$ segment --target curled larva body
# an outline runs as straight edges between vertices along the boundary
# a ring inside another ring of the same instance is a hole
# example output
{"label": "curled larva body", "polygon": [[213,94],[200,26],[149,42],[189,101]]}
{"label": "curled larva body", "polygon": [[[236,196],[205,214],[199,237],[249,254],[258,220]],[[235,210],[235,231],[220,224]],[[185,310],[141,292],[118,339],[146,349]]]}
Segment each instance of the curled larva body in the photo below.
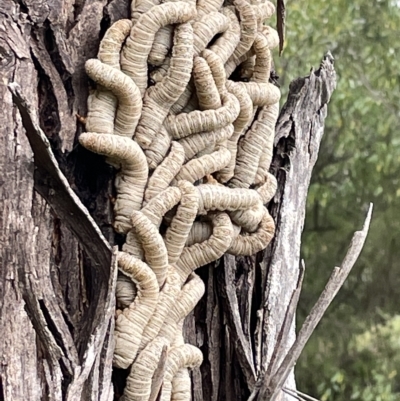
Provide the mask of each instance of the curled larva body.
{"label": "curled larva body", "polygon": [[188,236],[185,246],[188,247],[194,244],[199,243],[200,243],[206,240],[211,236],[212,232],[212,225],[207,222],[199,221],[198,222],[194,222]]}
{"label": "curled larva body", "polygon": [[239,102],[234,95],[227,93],[221,96],[223,106],[217,110],[193,111],[186,114],[180,114],[176,116],[171,116],[167,117],[164,123],[167,130],[175,140],[197,133],[210,131],[224,127],[233,122],[237,117],[240,110],[240,106]]}
{"label": "curled larva body", "polygon": [[275,129],[275,125],[278,118],[279,112],[279,103],[276,103],[269,106],[268,111],[269,116],[270,114],[270,129],[272,130],[272,134],[268,136],[268,140],[266,142],[260,158],[254,182],[256,184],[260,183],[264,181],[263,177],[267,174],[272,160],[273,152],[273,145]]}
{"label": "curled larva body", "polygon": [[162,191],[167,188],[176,175],[180,170],[184,162],[185,156],[185,152],[183,146],[174,140],[171,144],[171,149],[169,153],[165,158],[163,162],[156,168],[152,175],[149,179],[147,187],[145,193],[145,201],[148,201]]}
{"label": "curled larva body", "polygon": [[269,48],[271,50],[275,48],[279,45],[279,36],[277,31],[269,26],[264,26],[262,32],[267,39]]}
{"label": "curled larva body", "polygon": [[183,329],[184,319],[179,322],[178,322],[176,326],[174,338],[172,342],[171,343],[171,348],[176,347],[178,347],[184,345],[185,343],[183,336]]}
{"label": "curled larva body", "polygon": [[198,180],[221,169],[226,166],[229,162],[231,155],[228,149],[222,146],[219,146],[214,153],[204,155],[196,159],[193,159],[184,164],[172,183],[174,184],[180,180],[185,180],[194,183]]}
{"label": "curled larva body", "polygon": [[120,69],[120,54],[121,48],[126,38],[129,34],[132,26],[132,22],[127,19],[122,19],[115,22],[106,32],[102,40],[101,40],[97,57],[101,62],[107,65],[116,69]]}
{"label": "curled larva body", "polygon": [[137,236],[143,247],[145,259],[149,266],[151,267],[155,274],[160,287],[161,288],[164,283],[167,274],[168,264],[168,256],[166,247],[157,227],[140,211],[136,211],[131,214],[131,219],[132,225]]}
{"label": "curled larva body", "polygon": [[246,59],[240,66],[240,78],[242,81],[249,81],[253,75],[256,57],[255,55]]}
{"label": "curled larva body", "polygon": [[170,266],[166,280],[164,285],[160,292],[157,306],[155,310],[143,332],[142,339],[139,350],[143,349],[151,341],[157,336],[166,318],[174,304],[181,289],[182,283],[178,273],[174,267]]}
{"label": "curled larva body", "polygon": [[220,56],[213,51],[208,49],[204,49],[202,53],[202,57],[206,60],[210,68],[215,84],[220,95],[224,94],[226,91],[226,74],[223,61]]}
{"label": "curled larva body", "polygon": [[[244,0],[234,0],[234,4],[236,9],[239,13],[240,18],[241,36],[240,40],[233,53],[227,61],[227,69],[233,71],[240,63],[239,61],[241,56],[245,55],[249,51],[252,46],[257,34],[257,20],[255,12],[252,6]],[[232,70],[231,65],[234,66]],[[228,76],[231,74],[227,74]]]}
{"label": "curled larva body", "polygon": [[204,294],[205,290],[204,282],[196,274],[192,273],[189,277],[189,279],[183,286],[173,307],[167,317],[162,328],[159,333],[159,336],[165,337],[172,343],[177,333],[173,329],[178,326],[178,323],[182,321],[193,310]]}
{"label": "curled larva body", "polygon": [[256,56],[253,72],[251,79],[252,82],[267,83],[270,77],[271,65],[271,56],[268,39],[260,32],[257,34],[253,44],[253,48]]}
{"label": "curled larva body", "polygon": [[267,204],[274,196],[276,192],[277,188],[277,181],[275,176],[267,172],[265,177],[264,179],[264,183],[257,187],[256,190],[262,200],[263,204]]}
{"label": "curled larva body", "polygon": [[224,65],[231,56],[232,55],[240,40],[241,35],[241,31],[239,21],[235,14],[234,7],[222,7],[221,13],[226,16],[229,20],[229,25],[228,29],[224,31],[221,35],[208,49],[218,55],[221,59]]}
{"label": "curled larva body", "polygon": [[231,77],[230,76],[235,70],[238,66],[245,62],[250,58],[254,56],[255,56],[254,49],[255,48],[251,47],[250,50],[238,58],[238,59],[225,64],[225,69],[227,77]]}
{"label": "curled larva body", "polygon": [[171,264],[175,263],[179,258],[184,247],[189,233],[198,210],[198,193],[192,184],[186,181],[180,181],[178,184],[182,194],[181,200],[176,212],[166,232],[164,239],[168,254],[168,262]]}
{"label": "curled larva body", "polygon": [[236,162],[237,148],[237,144],[240,137],[249,124],[253,116],[253,104],[250,97],[244,87],[238,83],[230,81],[227,81],[227,89],[236,96],[240,104],[240,112],[237,118],[234,122],[234,133],[228,138],[227,147],[231,154],[231,158],[228,164],[216,174],[217,179],[222,183],[228,182],[233,176]]}
{"label": "curled larva body", "polygon": [[204,58],[198,56],[194,58],[193,70],[193,74],[199,106],[201,110],[212,109],[218,109],[221,105],[221,100],[219,92],[215,82],[210,68],[207,62]]}
{"label": "curled larva body", "polygon": [[191,396],[191,381],[189,372],[187,368],[180,368],[177,372],[173,378],[171,384],[172,388],[171,393],[171,401],[186,401],[190,400]]}
{"label": "curled larva body", "polygon": [[234,135],[240,136],[244,131],[250,124],[253,113],[253,105],[251,99],[248,94],[240,83],[236,83],[228,80],[226,86],[228,91],[235,95],[235,97],[239,100],[240,108],[240,112],[237,118],[234,122]]}
{"label": "curled larva body", "polygon": [[224,0],[198,0],[197,3],[197,14],[198,12],[197,18],[202,18],[200,17],[206,16],[212,13],[213,12],[218,11],[222,7],[223,1]]}
{"label": "curled larva body", "polygon": [[146,149],[144,152],[146,156],[148,164],[150,169],[155,169],[162,162],[170,147],[172,142],[172,137],[167,131],[163,124],[161,125],[160,130],[152,142],[150,149]]}
{"label": "curled larva body", "polygon": [[194,82],[192,77],[189,81],[189,82],[184,91],[176,102],[171,106],[170,111],[171,114],[174,115],[181,113],[184,108],[186,107],[189,102],[195,91],[195,87]]}
{"label": "curled larva body", "polygon": [[131,11],[132,23],[135,24],[142,15],[143,14],[147,12],[153,7],[160,4],[162,2],[159,0],[133,0],[131,3]]}
{"label": "curled larva body", "polygon": [[[86,130],[90,132],[105,133],[113,134],[114,128],[114,118],[117,105],[117,99],[113,93],[100,85],[99,84],[97,90],[88,96],[88,111],[85,124]],[[106,32],[100,44],[98,55],[98,59],[103,63],[115,69],[120,69],[120,53],[123,42],[129,33],[131,28],[131,22],[128,20],[119,20],[112,25]]]}
{"label": "curled larva body", "polygon": [[217,213],[212,217],[213,233],[207,240],[201,243],[197,243],[191,246],[184,248],[180,257],[176,264],[176,269],[181,278],[182,282],[185,282],[188,276],[196,269],[220,258],[227,250],[230,246],[233,238],[233,227],[229,216],[225,213]]}
{"label": "curled larva body", "polygon": [[257,170],[262,152],[268,152],[272,157],[272,149],[277,113],[277,105],[264,106],[261,110],[256,121],[253,124],[251,128],[241,140],[240,139],[238,150],[235,169],[234,176],[229,182],[229,186],[234,187],[249,188],[250,185],[254,183]]}
{"label": "curled larva body", "polygon": [[253,255],[263,250],[267,247],[273,236],[275,231],[275,225],[273,220],[265,207],[264,210],[264,214],[258,227],[256,231],[248,235],[240,235],[233,239],[231,245],[227,251],[227,253],[235,255]]}
{"label": "curled larva body", "polygon": [[205,132],[191,135],[182,139],[178,141],[182,146],[184,150],[185,158],[185,162],[191,159],[200,152],[208,147],[215,148],[216,144],[228,139],[232,136],[233,132],[233,125],[229,124],[228,126],[209,132]]}
{"label": "curled larva body", "polygon": [[126,369],[133,361],[136,356],[140,344],[143,331],[150,317],[156,308],[159,295],[159,287],[154,273],[147,264],[124,252],[118,253],[118,264],[121,271],[133,280],[137,288],[137,296],[129,307],[125,309],[118,316],[115,323],[115,345],[113,361],[113,365],[117,367]]}
{"label": "curled larva body", "polygon": [[164,60],[172,46],[173,31],[174,29],[172,25],[167,25],[163,27],[156,33],[151,51],[150,51],[148,59],[148,63],[152,65],[158,66],[162,64]]}
{"label": "curled larva body", "polygon": [[264,213],[264,208],[261,199],[258,203],[250,208],[236,211],[228,213],[233,223],[239,226],[244,230],[249,233],[256,231],[260,222],[263,217]]}
{"label": "curled larva body", "polygon": [[193,26],[194,32],[194,54],[198,55],[206,48],[208,44],[213,38],[216,34],[226,31],[229,27],[229,19],[224,15],[218,12],[212,12],[206,15],[194,22]]}
{"label": "curled larva body", "polygon": [[142,149],[151,149],[153,140],[159,131],[162,124],[169,111],[170,107],[176,102],[184,91],[190,78],[193,65],[193,29],[189,22],[180,25],[175,29],[174,44],[170,65],[166,75],[163,80],[147,90],[143,103],[143,111],[135,135],[135,140],[141,145]]}
{"label": "curled larva body", "polygon": [[114,128],[115,111],[117,107],[117,99],[112,92],[105,89],[106,88],[100,89],[99,88],[91,93],[90,94],[87,101],[87,105],[88,111],[85,123],[85,127],[87,131],[99,134],[113,134]]}
{"label": "curled larva body", "polygon": [[203,360],[203,356],[201,351],[198,348],[188,344],[181,345],[183,346],[173,348],[169,353],[166,365],[166,370],[165,372],[160,401],[170,401],[171,399],[172,384],[171,383],[173,378],[176,374],[181,368],[187,368],[192,369],[200,366]]}
{"label": "curled larva body", "polygon": [[241,82],[235,84],[243,87],[246,91],[250,97],[252,101],[254,106],[268,106],[278,102],[281,96],[279,88],[271,83],[245,82],[247,83]]}
{"label": "curled larva body", "polygon": [[135,285],[133,281],[127,276],[119,272],[118,274],[116,286],[116,298],[117,308],[120,309],[127,308],[133,301],[137,294],[137,290]]}
{"label": "curled larva body", "polygon": [[241,188],[229,188],[222,186],[204,184],[195,186],[199,193],[199,214],[205,214],[209,211],[213,211],[217,210],[222,211],[234,211],[249,208],[255,205],[259,200],[259,195],[253,190]]}
{"label": "curled larva body", "polygon": [[96,153],[107,156],[117,161],[121,164],[121,169],[117,174],[115,181],[117,196],[114,206],[114,213],[115,217],[114,226],[115,230],[120,233],[126,233],[131,229],[130,215],[135,210],[140,210],[142,204],[145,186],[147,181],[148,173],[146,158],[138,144],[137,144],[129,138],[109,134],[99,135],[95,133],[84,133],[78,138],[81,145],[90,150]]}
{"label": "curled larva body", "polygon": [[253,9],[254,9],[257,20],[259,30],[263,28],[263,24],[265,20],[270,18],[275,12],[275,6],[268,0],[260,4],[254,5],[253,4]]}
{"label": "curled larva body", "polygon": [[195,17],[196,13],[196,9],[194,5],[181,1],[176,2],[169,2],[155,6],[141,16],[133,27],[123,49],[121,57],[121,63],[122,71],[132,78],[138,87],[143,97],[147,86],[147,61],[154,39],[156,32],[162,27],[171,24],[183,23],[189,21]]}
{"label": "curled larva body", "polygon": [[156,195],[155,197],[151,198],[141,210],[142,213],[157,227],[161,226],[162,219],[167,212],[177,205],[181,198],[181,190],[177,187],[168,187],[163,191]]}
{"label": "curled larva body", "polygon": [[88,75],[96,82],[112,92],[118,98],[118,104],[114,126],[114,133],[121,136],[132,137],[140,116],[142,105],[141,97],[138,88],[132,80],[122,72],[95,59],[90,59],[85,64],[85,68]]}
{"label": "curled larva body", "polygon": [[151,388],[153,375],[158,366],[163,349],[165,347],[169,346],[168,340],[162,337],[157,337],[147,345],[145,349],[142,350],[133,364],[126,382],[126,386],[124,390],[124,401],[148,401],[151,393]]}
{"label": "curled larva body", "polygon": [[144,260],[144,253],[142,245],[136,234],[135,230],[133,229],[132,229],[127,233],[125,242],[122,247],[122,250],[132,255],[141,260]]}
{"label": "curled larva body", "polygon": [[167,74],[170,64],[171,57],[170,56],[166,56],[166,57],[159,67],[155,69],[150,72],[150,77],[154,82],[155,83],[161,82],[163,79]]}

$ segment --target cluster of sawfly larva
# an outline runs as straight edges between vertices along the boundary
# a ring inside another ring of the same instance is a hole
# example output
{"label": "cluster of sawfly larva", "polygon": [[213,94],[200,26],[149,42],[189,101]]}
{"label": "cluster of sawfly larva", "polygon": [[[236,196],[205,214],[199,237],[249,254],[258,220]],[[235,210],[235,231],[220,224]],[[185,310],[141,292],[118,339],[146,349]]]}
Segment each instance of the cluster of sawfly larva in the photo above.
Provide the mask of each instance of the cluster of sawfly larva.
{"label": "cluster of sawfly larva", "polygon": [[182,331],[183,321],[203,295],[205,289],[202,280],[193,272],[199,267],[215,261],[226,253],[236,255],[252,255],[266,248],[274,233],[274,223],[265,206],[275,194],[276,180],[269,172],[280,90],[269,82],[271,67],[271,50],[278,45],[278,32],[263,24],[276,10],[270,1],[260,0],[197,0],[177,1],[137,0],[131,4],[131,20],[119,20],[108,29],[101,43],[97,59],[88,60],[85,66],[87,74],[98,85],[89,97],[85,132],[79,138],[81,145],[93,152],[106,156],[106,161],[117,169],[115,181],[114,229],[127,237],[118,258],[120,273],[117,285],[117,306],[115,336],[114,366],[130,370],[123,396],[125,401],[147,401],[150,395],[152,378],[163,349],[168,348],[161,400],[190,400],[191,394],[189,370],[202,364],[202,353],[196,347],[184,343]]}

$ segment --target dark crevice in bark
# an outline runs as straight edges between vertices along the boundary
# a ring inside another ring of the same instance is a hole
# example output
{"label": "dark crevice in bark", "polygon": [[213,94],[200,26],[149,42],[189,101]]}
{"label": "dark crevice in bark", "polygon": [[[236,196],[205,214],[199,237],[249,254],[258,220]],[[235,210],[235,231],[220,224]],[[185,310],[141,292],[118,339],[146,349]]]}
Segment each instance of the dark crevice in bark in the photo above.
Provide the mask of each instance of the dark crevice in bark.
{"label": "dark crevice in bark", "polygon": [[83,10],[86,3],[86,0],[77,0],[72,6],[74,10],[73,15],[73,21],[69,20],[67,21],[65,29],[66,35],[67,39],[68,38],[71,31],[76,25],[79,21],[79,17]]}
{"label": "dark crevice in bark", "polygon": [[62,238],[61,227],[61,220],[55,216],[54,215],[53,222],[53,226],[52,247],[52,256],[53,254],[55,264],[58,265],[60,264],[62,257],[62,249],[60,245],[61,245]]}
{"label": "dark crevice in bark", "polygon": [[98,155],[87,150],[77,143],[73,150],[67,157],[67,164],[70,169],[68,177],[71,187],[77,194],[87,208],[94,219],[108,240],[114,245],[122,241],[116,239],[120,236],[114,236],[114,231],[111,224],[111,216],[105,215],[106,206],[115,196],[115,190],[112,184],[115,173],[115,169],[106,163],[103,156]]}
{"label": "dark crevice in bark", "polygon": [[60,151],[61,141],[58,134],[61,127],[58,110],[58,104],[56,96],[55,96],[51,82],[35,55],[31,51],[31,56],[37,73],[38,81],[38,99],[39,125],[49,140],[52,146],[53,152],[61,166],[64,164],[62,155]]}
{"label": "dark crevice in bark", "polygon": [[129,370],[125,369],[113,368],[112,377],[112,381],[114,388],[114,400],[118,400],[122,395],[125,387],[126,385],[127,378],[129,374]]}
{"label": "dark crevice in bark", "polygon": [[63,350],[64,354],[68,353],[64,346],[63,340],[61,335],[52,318],[48,309],[45,304],[44,300],[40,299],[38,301],[40,309],[46,322],[46,324],[48,328],[52,334],[58,346]]}
{"label": "dark crevice in bark", "polygon": [[43,25],[42,31],[43,33],[43,41],[46,49],[53,63],[61,78],[63,85],[68,96],[68,105],[71,112],[74,101],[74,93],[72,85],[72,77],[70,73],[68,73],[62,60],[54,34],[50,23],[47,19]]}
{"label": "dark crevice in bark", "polygon": [[14,0],[20,7],[20,12],[23,13],[24,13],[29,16],[29,10],[24,1],[22,0]]}
{"label": "dark crevice in bark", "polygon": [[110,17],[107,13],[105,8],[103,13],[103,17],[101,21],[100,26],[99,39],[102,40],[107,30],[110,26],[111,25],[111,21]]}

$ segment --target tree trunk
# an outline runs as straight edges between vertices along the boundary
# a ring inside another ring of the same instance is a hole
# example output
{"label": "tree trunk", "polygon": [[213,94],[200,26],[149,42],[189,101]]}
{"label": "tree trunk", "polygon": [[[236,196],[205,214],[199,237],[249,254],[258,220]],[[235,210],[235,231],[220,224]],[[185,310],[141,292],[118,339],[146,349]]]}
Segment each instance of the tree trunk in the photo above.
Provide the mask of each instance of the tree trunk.
{"label": "tree trunk", "polygon": [[[111,226],[112,169],[99,157],[76,145],[76,139],[82,130],[75,114],[85,115],[89,83],[83,69],[85,60],[96,55],[100,38],[111,22],[128,16],[129,1],[21,0],[17,2],[6,0],[0,3],[0,87],[3,109],[1,116],[0,198],[3,204],[0,222],[1,265],[0,274],[0,400],[110,400],[119,394],[124,378],[121,372],[114,372],[114,392],[111,383],[111,371],[115,276],[116,269],[110,245],[119,244]],[[266,251],[253,257],[225,257],[217,263],[198,269],[206,285],[206,295],[185,322],[186,340],[200,348],[204,355],[204,365],[192,372],[193,400],[246,400],[265,374],[276,369],[294,339],[294,323],[291,315],[289,336],[285,334],[279,351],[273,355],[293,292],[296,288],[299,276],[300,237],[304,221],[305,201],[312,169],[317,157],[328,102],[336,82],[331,57],[327,57],[318,71],[292,84],[291,93],[278,122],[272,171],[278,179],[279,189],[269,208],[277,226],[276,236]],[[46,148],[32,132],[37,132],[37,123],[46,135],[63,174],[84,205],[80,207],[61,179],[62,173],[53,169]],[[19,84],[21,95],[29,101],[34,120],[28,131],[30,115],[19,114],[7,85],[14,82]],[[100,234],[94,224],[85,223],[88,217],[85,206],[101,230]],[[288,387],[295,388],[293,374],[286,383]]]}

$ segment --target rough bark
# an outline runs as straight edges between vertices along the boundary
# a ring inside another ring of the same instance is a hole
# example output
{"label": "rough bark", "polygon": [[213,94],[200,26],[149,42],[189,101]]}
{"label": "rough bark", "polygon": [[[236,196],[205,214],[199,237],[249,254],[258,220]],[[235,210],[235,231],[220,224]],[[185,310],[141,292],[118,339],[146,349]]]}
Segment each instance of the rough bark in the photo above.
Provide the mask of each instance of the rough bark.
{"label": "rough bark", "polygon": [[[101,260],[90,257],[91,245],[70,228],[75,225],[65,216],[68,207],[64,196],[57,196],[64,190],[50,170],[39,164],[32,139],[22,126],[28,122],[15,106],[8,85],[13,82],[20,84],[20,93],[30,102],[32,127],[40,126],[47,137],[63,173],[100,228],[106,240],[112,245],[119,242],[111,227],[110,198],[112,191],[112,171],[103,160],[76,145],[76,138],[82,129],[74,114],[85,115],[88,81],[83,69],[84,61],[96,55],[100,38],[110,22],[128,16],[129,1],[22,0],[18,2],[6,0],[0,3],[0,91],[4,109],[0,117],[0,198],[3,206],[0,215],[0,324],[2,340],[0,344],[0,399],[11,400],[111,399],[110,378],[111,373],[113,289],[116,268],[110,253]],[[279,190],[269,208],[278,226],[276,238],[266,252],[253,257],[232,258],[228,256],[216,264],[199,269],[208,289],[203,299],[185,323],[187,341],[201,348],[205,355],[205,363],[192,373],[194,400],[246,400],[268,366],[288,304],[298,278],[300,236],[303,225],[305,202],[311,171],[316,159],[328,102],[335,80],[332,62],[327,58],[320,70],[293,85],[287,106],[283,109],[278,125],[273,171],[278,178]],[[294,325],[284,344],[283,353],[289,348],[294,336]]]}

